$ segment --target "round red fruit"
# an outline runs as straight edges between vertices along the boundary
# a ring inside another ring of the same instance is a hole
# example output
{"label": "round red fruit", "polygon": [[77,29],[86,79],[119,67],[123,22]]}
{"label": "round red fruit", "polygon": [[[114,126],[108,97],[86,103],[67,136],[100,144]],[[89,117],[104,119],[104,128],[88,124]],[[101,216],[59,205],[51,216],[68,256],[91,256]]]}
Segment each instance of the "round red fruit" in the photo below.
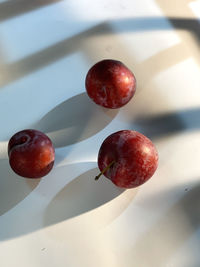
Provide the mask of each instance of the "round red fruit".
{"label": "round red fruit", "polygon": [[14,172],[23,177],[30,178],[40,178],[46,175],[50,172],[53,167],[55,158],[55,153],[53,145],[51,141],[48,136],[41,132],[36,130],[31,129],[27,129],[19,132],[13,135],[9,141],[8,146],[8,150],[9,162],[11,167]]}
{"label": "round red fruit", "polygon": [[152,177],[157,168],[158,164],[158,154],[156,149],[153,143],[147,137],[140,133],[135,131],[129,130],[123,130],[114,133],[107,137],[103,142],[100,148],[98,156],[98,165],[101,172],[116,185],[123,188],[131,188],[139,186],[146,182],[150,178]]}
{"label": "round red fruit", "polygon": [[134,94],[136,89],[136,80],[134,75],[122,62],[115,60],[110,59],[106,59],[97,63],[89,69],[86,77],[85,84],[86,90],[89,97],[97,104],[107,108],[113,109],[122,107],[130,101]]}

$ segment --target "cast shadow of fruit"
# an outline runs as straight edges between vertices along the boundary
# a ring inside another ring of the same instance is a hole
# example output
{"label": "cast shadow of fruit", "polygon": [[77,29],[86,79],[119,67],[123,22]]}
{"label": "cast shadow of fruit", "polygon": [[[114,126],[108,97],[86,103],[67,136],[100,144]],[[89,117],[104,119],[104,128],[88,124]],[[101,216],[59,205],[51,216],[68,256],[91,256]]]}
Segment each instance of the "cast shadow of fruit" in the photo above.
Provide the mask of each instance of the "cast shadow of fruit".
{"label": "cast shadow of fruit", "polygon": [[1,159],[0,162],[0,215],[4,214],[5,213],[14,207],[31,193],[38,184],[40,181],[40,179],[27,179],[17,176],[10,168],[8,159]]}
{"label": "cast shadow of fruit", "polygon": [[[101,227],[108,224],[123,213],[123,212],[129,205],[137,192],[137,190],[123,190],[117,187],[110,181],[104,177],[100,178],[98,182],[93,179],[99,171],[96,167],[96,163],[92,162],[80,162],[56,167],[47,177],[41,179],[38,185],[30,195],[26,197],[29,192],[36,186],[33,182],[37,183],[39,181],[29,181],[33,183],[31,190],[29,185],[26,184],[28,179],[19,178],[17,181],[15,174],[9,173],[10,177],[6,174],[4,179],[9,179],[7,183],[1,185],[0,208],[4,213],[10,208],[16,206],[11,212],[8,212],[1,217],[0,227],[5,230],[0,232],[0,240],[6,240],[25,235],[58,223],[63,222],[73,218],[83,219],[89,215],[89,220],[98,219],[98,224],[94,227]],[[3,173],[6,173],[7,166],[5,162],[5,167]]]}
{"label": "cast shadow of fruit", "polygon": [[[93,210],[103,205],[108,203],[117,198],[121,195],[126,194],[127,190],[121,189],[117,187],[110,181],[104,177],[102,177],[97,181],[94,180],[94,178],[98,172],[97,167],[86,172],[75,179],[64,187],[53,199],[49,204],[46,210],[45,214],[44,225],[50,225],[72,218]],[[121,203],[115,211],[113,210],[113,214],[109,220],[111,220],[120,215],[123,210],[127,207],[129,203],[135,195],[132,189],[129,193]],[[109,207],[109,212],[113,208]]]}
{"label": "cast shadow of fruit", "polygon": [[65,101],[56,107],[48,113],[38,122],[31,126],[34,128],[46,133],[51,139],[55,147],[61,147],[73,144],[86,139],[97,133],[109,124],[116,115],[118,111],[116,110],[108,110],[97,105],[90,100],[86,93],[82,93]]}

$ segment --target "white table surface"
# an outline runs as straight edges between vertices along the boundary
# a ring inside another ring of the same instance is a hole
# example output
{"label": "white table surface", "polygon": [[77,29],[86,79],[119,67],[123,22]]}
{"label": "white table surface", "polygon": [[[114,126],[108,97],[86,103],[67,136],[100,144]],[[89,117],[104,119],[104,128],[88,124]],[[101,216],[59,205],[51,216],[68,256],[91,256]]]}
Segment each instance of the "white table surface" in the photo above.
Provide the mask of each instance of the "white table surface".
{"label": "white table surface", "polygon": [[[200,14],[200,1],[178,0],[122,0],[79,0],[75,1],[47,0],[12,0],[0,2],[0,190],[0,266],[5,267],[129,267],[200,267],[200,95]],[[159,167],[153,178],[139,188],[124,191],[117,188],[104,177],[95,183],[94,177],[98,172],[96,160],[99,148],[105,137],[120,129],[133,129],[141,132],[153,140],[159,152]],[[96,105],[86,96],[84,83],[87,71],[94,63],[106,57],[121,60],[135,73],[137,80],[137,91],[133,99],[123,108],[116,110],[107,110]],[[7,142],[14,133],[25,128],[35,128],[45,132],[51,137],[56,149],[56,159],[55,166],[51,173],[40,180],[24,179],[14,174],[9,166],[7,154]]]}

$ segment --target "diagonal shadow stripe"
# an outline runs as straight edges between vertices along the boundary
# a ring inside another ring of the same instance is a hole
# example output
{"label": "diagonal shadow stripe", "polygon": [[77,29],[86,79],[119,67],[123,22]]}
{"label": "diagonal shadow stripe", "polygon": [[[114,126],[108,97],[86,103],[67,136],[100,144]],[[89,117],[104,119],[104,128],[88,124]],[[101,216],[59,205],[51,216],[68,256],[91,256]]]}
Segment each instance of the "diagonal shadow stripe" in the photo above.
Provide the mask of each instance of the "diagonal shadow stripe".
{"label": "diagonal shadow stripe", "polygon": [[[105,22],[87,30],[65,39],[40,51],[30,55],[20,60],[10,64],[6,64],[1,66],[2,79],[0,82],[0,86],[3,86],[39,69],[59,60],[60,59],[78,50],[82,50],[84,52],[89,56],[87,49],[84,48],[84,43],[87,38],[98,35],[114,34],[116,30],[114,30],[109,22]],[[200,38],[199,34],[200,30],[200,25],[198,21],[194,19],[179,19],[171,17],[167,18],[161,18],[147,17],[149,18],[125,19],[111,21],[114,23],[120,23],[120,29],[117,30],[117,32],[127,32],[131,31],[134,32],[162,30],[171,30],[169,22],[174,25],[178,29],[184,29],[189,31],[195,34],[196,40]]]}
{"label": "diagonal shadow stripe", "polygon": [[200,108],[194,108],[192,109],[186,110],[182,110],[170,113],[164,114],[160,114],[156,116],[148,117],[141,117],[136,119],[133,123],[135,126],[139,127],[142,132],[151,138],[158,138],[169,134],[173,134],[182,131],[187,131],[196,130],[200,129]]}
{"label": "diagonal shadow stripe", "polygon": [[32,1],[26,0],[10,0],[2,3],[0,3],[0,21],[3,21],[23,14],[46,6],[49,5],[54,4],[57,2],[63,1],[61,0],[36,0]]}

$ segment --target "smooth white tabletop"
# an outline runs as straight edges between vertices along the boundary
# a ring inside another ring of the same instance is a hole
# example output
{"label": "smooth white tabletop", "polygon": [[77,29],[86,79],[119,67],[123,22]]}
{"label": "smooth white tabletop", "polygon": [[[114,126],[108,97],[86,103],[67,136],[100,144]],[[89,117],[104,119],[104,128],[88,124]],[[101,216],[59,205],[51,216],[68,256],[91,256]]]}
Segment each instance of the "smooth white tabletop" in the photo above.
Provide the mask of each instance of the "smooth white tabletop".
{"label": "smooth white tabletop", "polygon": [[[0,0],[0,193],[0,266],[5,267],[147,267],[200,267],[200,261],[200,121],[200,10],[200,1],[178,0],[169,1],[163,0],[81,0],[73,1],[51,0],[41,1],[16,0],[4,1]],[[103,177],[97,182],[93,179],[98,172],[97,156],[100,145],[109,134],[122,129],[134,129],[148,136],[155,144],[159,153],[159,167],[153,178],[137,189],[121,190]],[[123,108],[116,110],[107,110],[92,103],[85,92],[85,77],[90,67],[96,62],[106,58],[119,59],[134,72],[137,80],[137,91],[133,99]],[[7,154],[7,142],[14,133],[25,128],[34,128],[45,132],[51,137],[56,149],[56,165],[50,174],[39,180],[25,179],[18,176],[10,169]]]}

